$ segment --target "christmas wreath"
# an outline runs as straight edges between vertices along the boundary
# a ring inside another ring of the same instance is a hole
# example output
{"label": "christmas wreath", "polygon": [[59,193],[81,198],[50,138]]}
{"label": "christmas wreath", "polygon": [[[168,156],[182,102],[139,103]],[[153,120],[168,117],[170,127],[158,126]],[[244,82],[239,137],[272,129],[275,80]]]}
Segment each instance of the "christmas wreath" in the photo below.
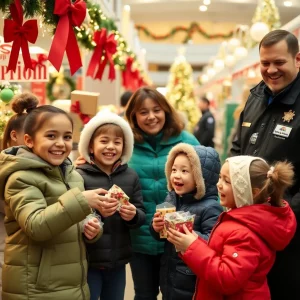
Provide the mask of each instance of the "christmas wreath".
{"label": "christmas wreath", "polygon": [[70,92],[67,98],[68,99],[72,98],[71,97],[71,92],[75,90],[76,88],[76,84],[74,80],[69,76],[63,75],[64,74],[60,74],[56,76],[51,76],[49,81],[46,86],[47,97],[51,102],[58,99],[62,99],[53,95],[53,88],[56,83],[57,85],[57,81],[60,81],[67,84],[70,88]]}

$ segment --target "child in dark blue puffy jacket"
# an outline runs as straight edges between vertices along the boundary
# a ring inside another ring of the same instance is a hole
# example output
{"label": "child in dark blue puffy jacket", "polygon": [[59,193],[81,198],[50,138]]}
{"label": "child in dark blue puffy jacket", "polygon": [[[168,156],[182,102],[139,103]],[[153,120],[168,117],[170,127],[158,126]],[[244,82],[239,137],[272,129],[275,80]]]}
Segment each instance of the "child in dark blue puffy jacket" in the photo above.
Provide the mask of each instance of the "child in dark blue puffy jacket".
{"label": "child in dark blue puffy jacket", "polygon": [[[192,146],[181,142],[170,151],[165,168],[169,192],[167,196],[166,201],[176,206],[176,211],[188,211],[195,216],[194,225],[193,229],[198,235],[207,240],[211,231],[223,209],[218,202],[218,193],[216,185],[218,181],[221,166],[218,153],[213,148],[201,146]],[[161,260],[160,285],[164,300],[192,300],[195,291],[196,277],[192,272],[179,257],[173,244],[165,240],[164,253]],[[160,239],[159,233],[163,228],[164,222],[159,212],[154,215],[153,221],[150,227],[152,235],[157,239]]]}

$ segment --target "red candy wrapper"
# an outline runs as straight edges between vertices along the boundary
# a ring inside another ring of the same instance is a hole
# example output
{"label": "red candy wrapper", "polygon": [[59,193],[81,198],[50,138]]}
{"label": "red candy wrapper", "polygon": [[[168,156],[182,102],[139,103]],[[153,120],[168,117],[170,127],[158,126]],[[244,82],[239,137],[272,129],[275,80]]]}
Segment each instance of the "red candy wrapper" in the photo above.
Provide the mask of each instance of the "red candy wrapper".
{"label": "red candy wrapper", "polygon": [[119,211],[122,205],[128,205],[129,203],[129,198],[122,189],[118,186],[114,184],[108,191],[107,197],[114,198],[118,200],[119,201],[119,205],[117,209]]}
{"label": "red candy wrapper", "polygon": [[[165,225],[166,231],[170,228],[172,228],[179,232],[184,233],[183,225],[187,225],[186,226],[190,232],[192,232],[194,223],[195,214],[190,214],[190,212],[178,211],[177,212],[167,213],[164,218]],[[181,250],[176,249],[176,246],[175,248],[178,253]]]}
{"label": "red candy wrapper", "polygon": [[179,232],[184,233],[183,225],[185,224],[189,231],[192,232],[193,228],[194,220],[195,215],[190,214],[190,212],[178,211],[177,212],[167,213],[164,218],[166,229],[172,228]]}

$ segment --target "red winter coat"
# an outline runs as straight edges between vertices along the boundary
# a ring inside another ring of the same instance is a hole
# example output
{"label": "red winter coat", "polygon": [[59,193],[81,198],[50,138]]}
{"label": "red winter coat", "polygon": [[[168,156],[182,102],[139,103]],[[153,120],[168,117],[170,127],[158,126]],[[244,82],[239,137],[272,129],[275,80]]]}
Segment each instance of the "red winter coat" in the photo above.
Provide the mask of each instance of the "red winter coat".
{"label": "red winter coat", "polygon": [[184,261],[198,277],[194,300],[266,300],[271,299],[266,277],[272,266],[275,259],[276,251],[283,250],[288,244],[294,235],[296,228],[296,219],[289,205],[285,202],[285,207],[275,207],[264,204],[258,204],[235,209],[221,214],[211,234],[208,244],[200,238],[193,242],[182,257]]}

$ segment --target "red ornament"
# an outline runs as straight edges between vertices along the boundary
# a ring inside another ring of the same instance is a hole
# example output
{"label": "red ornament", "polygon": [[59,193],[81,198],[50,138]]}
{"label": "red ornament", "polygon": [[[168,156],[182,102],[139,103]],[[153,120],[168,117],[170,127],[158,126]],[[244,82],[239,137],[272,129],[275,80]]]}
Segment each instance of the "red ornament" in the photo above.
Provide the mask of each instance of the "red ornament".
{"label": "red ornament", "polygon": [[73,75],[82,65],[80,53],[75,34],[72,26],[81,26],[85,18],[86,14],[86,3],[82,0],[77,0],[73,3],[69,0],[56,0],[54,10],[54,14],[60,17],[56,30],[49,53],[48,59],[56,69],[58,71],[60,70],[65,50],[67,55],[70,67],[71,75]]}
{"label": "red ornament", "polygon": [[7,71],[11,70],[15,72],[18,60],[20,49],[22,49],[22,54],[25,66],[25,69],[32,69],[32,65],[29,50],[28,42],[35,44],[38,34],[38,29],[37,20],[28,20],[23,25],[23,11],[22,6],[20,0],[15,0],[15,2],[10,5],[10,9],[12,20],[4,19],[4,30],[3,32],[4,36],[4,40],[6,43],[13,42],[8,66]]}
{"label": "red ornament", "polygon": [[[110,66],[109,71],[109,75],[108,77],[111,81],[115,79],[115,71],[114,64],[112,56],[116,53],[117,49],[117,43],[114,34],[107,36],[107,32],[106,28],[102,28],[100,31],[96,31],[94,34],[93,40],[96,44],[95,49],[89,64],[87,72],[87,76],[93,77],[91,78],[96,79],[102,80],[102,78],[105,67],[108,61]],[[102,55],[104,55],[104,60],[102,60]]]}

